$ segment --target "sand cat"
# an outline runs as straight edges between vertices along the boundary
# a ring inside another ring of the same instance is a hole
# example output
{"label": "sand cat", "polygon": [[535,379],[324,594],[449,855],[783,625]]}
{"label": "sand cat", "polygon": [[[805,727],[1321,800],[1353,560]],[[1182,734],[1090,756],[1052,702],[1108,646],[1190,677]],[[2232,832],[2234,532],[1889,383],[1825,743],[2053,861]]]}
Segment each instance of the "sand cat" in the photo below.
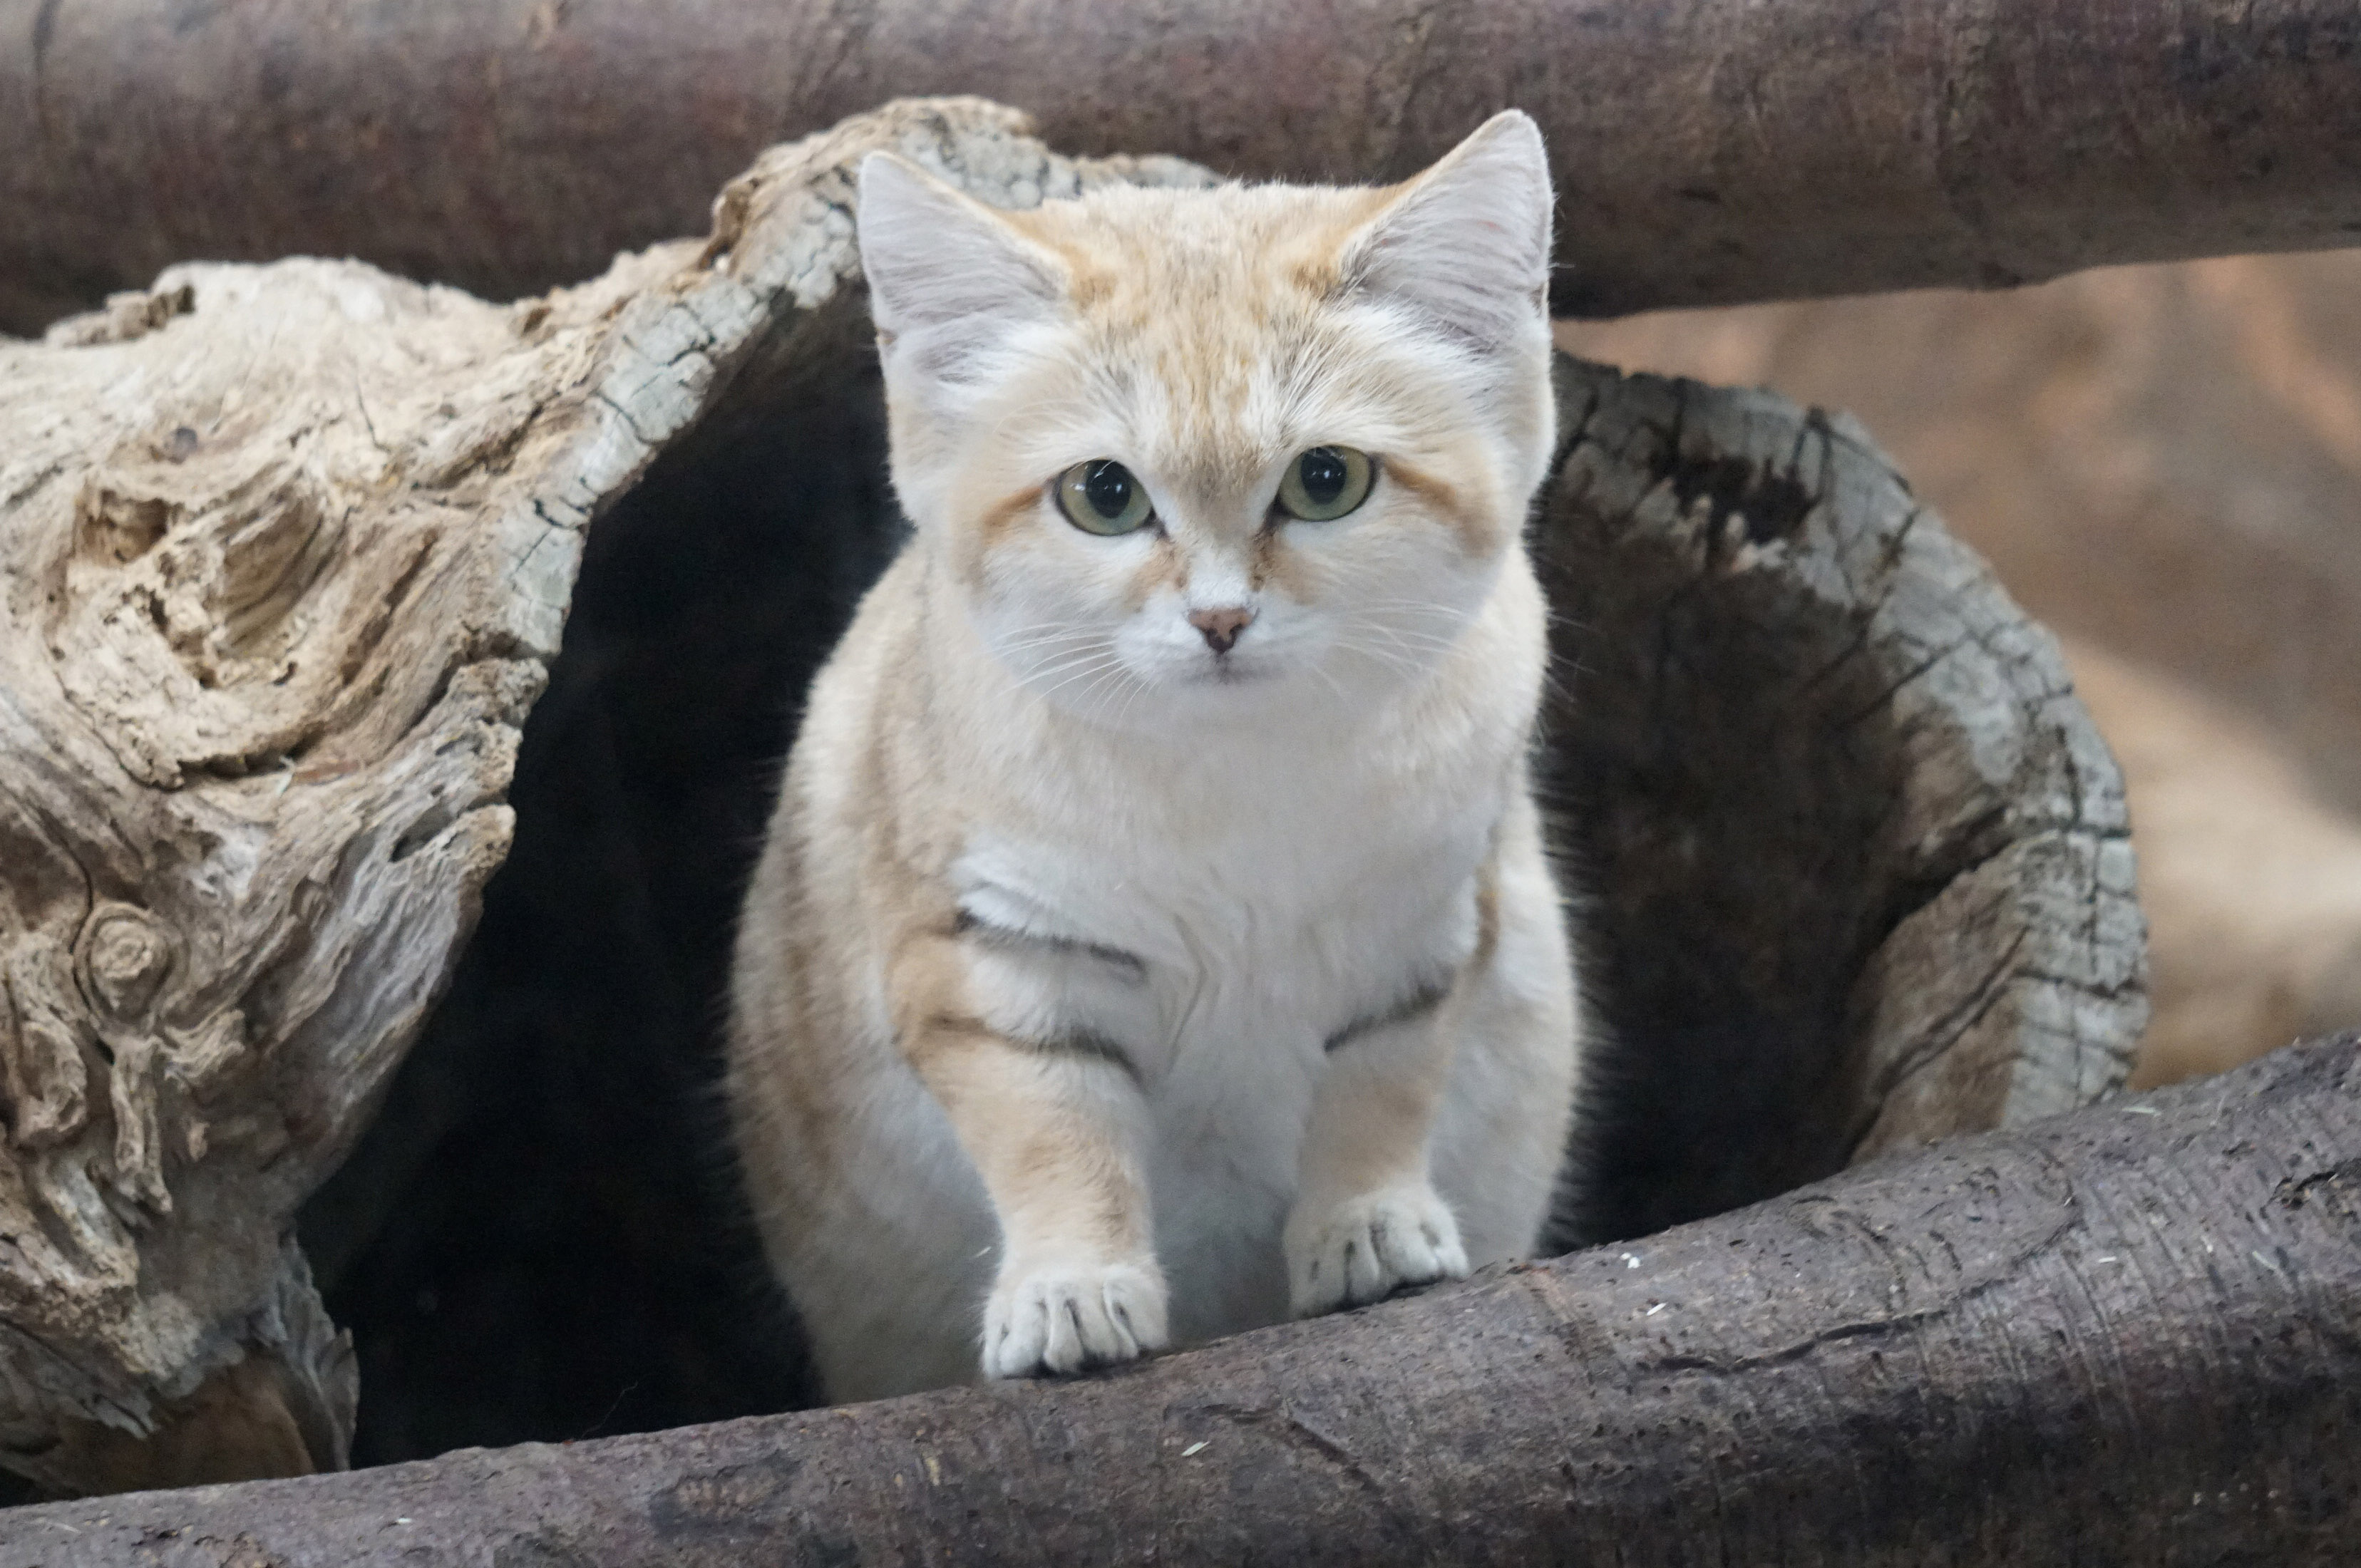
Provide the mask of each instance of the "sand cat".
{"label": "sand cat", "polygon": [[994,211],[890,154],[861,168],[858,224],[888,400],[893,483],[916,531],[816,682],[743,912],[735,963],[729,1088],[742,1171],[771,1262],[799,1311],[831,1398],[867,1398],[972,1379],[1066,1372],[1355,1303],[1528,1253],[1545,1218],[1580,1058],[1574,970],[1526,773],[1545,659],[1545,609],[1521,535],[1554,442],[1545,291],[1552,199],[1540,134],[1518,113],[1499,115],[1428,171],[1394,188],[1114,188],[1020,212]]}

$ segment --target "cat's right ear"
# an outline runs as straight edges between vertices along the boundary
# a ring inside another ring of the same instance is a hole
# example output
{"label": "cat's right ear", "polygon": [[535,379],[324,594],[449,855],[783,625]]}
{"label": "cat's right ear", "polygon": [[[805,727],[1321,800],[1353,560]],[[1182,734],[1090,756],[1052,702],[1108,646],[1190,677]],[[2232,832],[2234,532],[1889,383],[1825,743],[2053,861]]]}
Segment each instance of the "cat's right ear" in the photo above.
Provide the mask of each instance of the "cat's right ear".
{"label": "cat's right ear", "polygon": [[1019,235],[994,211],[895,154],[873,152],[863,160],[858,173],[857,240],[882,345],[900,367],[936,382],[959,383],[978,379],[983,366],[1016,330],[1051,315],[1064,291],[1061,266],[1053,256]]}
{"label": "cat's right ear", "polygon": [[1553,199],[1544,139],[1532,118],[1509,109],[1492,117],[1431,168],[1394,189],[1388,204],[1345,251],[1345,274],[1367,294],[1397,304],[1487,359],[1514,343],[1545,349],[1548,339],[1547,289],[1551,266]]}

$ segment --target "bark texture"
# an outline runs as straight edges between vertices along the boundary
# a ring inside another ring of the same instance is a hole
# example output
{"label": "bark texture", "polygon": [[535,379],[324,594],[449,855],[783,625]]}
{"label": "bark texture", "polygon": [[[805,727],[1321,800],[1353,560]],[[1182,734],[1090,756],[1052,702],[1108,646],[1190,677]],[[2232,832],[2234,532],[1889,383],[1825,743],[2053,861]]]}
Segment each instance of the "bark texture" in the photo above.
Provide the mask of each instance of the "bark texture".
{"label": "bark texture", "polygon": [[1343,1315],[1257,1332],[1093,1379],[1010,1385],[562,1447],[533,1446],[332,1477],[122,1497],[0,1514],[0,1568],[118,1563],[344,1568],[495,1563],[588,1568],[729,1568],[753,1560],[836,1563],[1706,1564],[1732,1563],[2013,1568],[2028,1563],[2345,1565],[2361,1534],[2361,1040],[2291,1047],[2225,1077],[1887,1160],[1721,1218]]}
{"label": "bark texture", "polygon": [[213,6],[181,0],[5,0],[0,32],[0,330],[24,331],[182,259],[343,254],[504,299],[595,275],[614,252],[694,230],[710,192],[764,148],[903,94],[984,92],[1035,114],[1052,144],[1088,152],[1163,150],[1246,175],[1361,180],[1409,173],[1497,108],[1524,106],[1547,131],[1564,203],[1561,309],[1583,313],[1934,285],[2003,286],[2097,263],[2361,243],[2361,20],[2343,0],[1290,0],[946,4],[939,0],[395,0],[358,8],[289,0]]}
{"label": "bark texture", "polygon": [[505,792],[522,721],[555,649],[586,510],[620,477],[590,417],[591,355],[612,286],[524,314],[351,266],[292,261],[263,269],[192,266],[52,334],[49,345],[0,347],[0,1027],[7,1120],[0,1186],[0,1464],[62,1490],[338,1467],[346,1461],[355,1398],[351,1345],[330,1328],[291,1229],[295,1207],[349,1149],[449,973],[512,829]]}
{"label": "bark texture", "polygon": [[[52,1487],[86,1490],[338,1464],[352,1426],[351,1375],[286,1234],[307,1192],[301,1234],[359,1343],[369,1410],[415,1453],[808,1400],[790,1332],[711,1281],[760,1269],[703,1168],[719,1134],[695,1109],[737,892],[799,691],[903,531],[883,479],[883,416],[848,204],[858,158],[893,145],[1005,205],[1115,180],[1198,182],[1205,171],[1171,159],[1073,160],[1049,153],[1009,109],[958,99],[901,104],[763,157],[721,192],[712,236],[625,258],[594,285],[503,308],[345,264],[189,268],[0,358],[0,950],[7,956],[5,1234],[0,1462]],[[1545,575],[1565,612],[1549,753],[1615,1024],[1565,1239],[1621,1237],[1773,1195],[1875,1150],[2079,1104],[2118,1080],[2145,1003],[2118,782],[2055,654],[1849,422],[1785,403],[1561,362],[1565,448],[1536,525]]]}

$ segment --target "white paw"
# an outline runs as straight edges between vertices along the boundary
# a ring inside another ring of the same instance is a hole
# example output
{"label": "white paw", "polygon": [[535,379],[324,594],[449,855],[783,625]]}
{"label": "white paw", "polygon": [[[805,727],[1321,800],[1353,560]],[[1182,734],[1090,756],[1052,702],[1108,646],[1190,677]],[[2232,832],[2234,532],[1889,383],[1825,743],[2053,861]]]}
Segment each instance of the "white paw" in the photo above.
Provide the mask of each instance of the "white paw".
{"label": "white paw", "polygon": [[1423,1184],[1365,1194],[1330,1207],[1317,1217],[1300,1211],[1290,1219],[1285,1236],[1292,1311],[1300,1318],[1379,1300],[1402,1287],[1467,1276],[1468,1266],[1454,1215],[1431,1188]]}
{"label": "white paw", "polygon": [[1165,1347],[1168,1342],[1165,1285],[1159,1270],[1152,1265],[1115,1264],[1038,1269],[997,1285],[985,1309],[982,1366],[987,1377],[999,1378],[1071,1373],[1089,1367],[1130,1360]]}

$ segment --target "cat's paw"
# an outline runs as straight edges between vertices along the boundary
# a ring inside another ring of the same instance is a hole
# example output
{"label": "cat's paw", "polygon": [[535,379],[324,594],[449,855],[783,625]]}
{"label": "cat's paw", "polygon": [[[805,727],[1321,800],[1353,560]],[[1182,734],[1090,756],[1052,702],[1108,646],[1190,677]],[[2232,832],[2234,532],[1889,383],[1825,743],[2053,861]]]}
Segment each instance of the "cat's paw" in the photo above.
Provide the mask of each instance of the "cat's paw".
{"label": "cat's paw", "polygon": [[986,1303],[982,1365],[987,1377],[1002,1378],[1068,1373],[1129,1360],[1167,1346],[1166,1288],[1159,1272],[1151,1265],[1116,1264],[1043,1268],[1001,1283]]}
{"label": "cat's paw", "polygon": [[1290,1220],[1285,1237],[1292,1313],[1305,1317],[1379,1300],[1400,1288],[1467,1276],[1468,1265],[1454,1215],[1431,1187],[1422,1184],[1363,1194],[1312,1215],[1301,1211]]}

